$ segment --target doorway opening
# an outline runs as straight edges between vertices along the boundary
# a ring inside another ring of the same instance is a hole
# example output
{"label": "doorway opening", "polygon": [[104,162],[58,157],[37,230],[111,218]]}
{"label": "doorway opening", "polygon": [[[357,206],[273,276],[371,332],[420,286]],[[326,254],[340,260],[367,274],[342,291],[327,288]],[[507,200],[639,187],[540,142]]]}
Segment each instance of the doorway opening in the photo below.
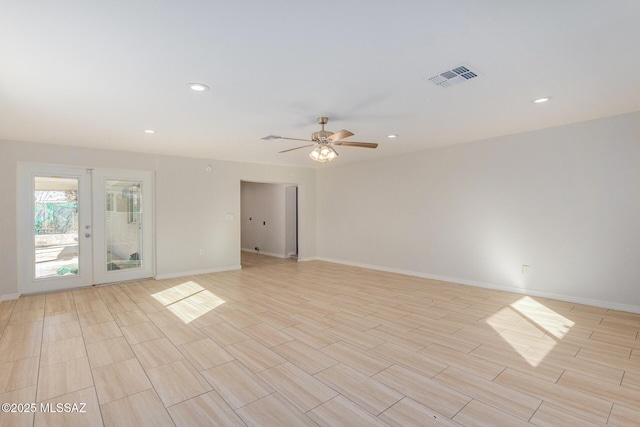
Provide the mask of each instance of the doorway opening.
{"label": "doorway opening", "polygon": [[241,181],[241,264],[243,268],[281,261],[293,262],[297,261],[299,240],[298,231],[299,226],[298,209],[298,186],[294,184],[281,184]]}

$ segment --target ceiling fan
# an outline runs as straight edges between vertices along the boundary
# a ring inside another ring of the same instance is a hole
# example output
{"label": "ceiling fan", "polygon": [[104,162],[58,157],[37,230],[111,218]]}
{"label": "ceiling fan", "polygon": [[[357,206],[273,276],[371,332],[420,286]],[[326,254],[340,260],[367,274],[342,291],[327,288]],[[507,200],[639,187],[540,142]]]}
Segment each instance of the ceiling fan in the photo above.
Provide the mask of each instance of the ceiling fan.
{"label": "ceiling fan", "polygon": [[311,139],[292,138],[273,135],[266,136],[260,139],[266,140],[283,139],[288,140],[312,142],[309,144],[294,148],[281,151],[278,153],[283,153],[309,147],[316,146],[309,155],[312,160],[320,162],[331,161],[339,155],[334,146],[356,147],[376,149],[378,145],[377,143],[361,142],[352,142],[343,140],[354,135],[352,132],[343,129],[335,133],[325,130],[324,126],[330,120],[326,117],[319,117],[316,122],[323,127],[320,131],[312,133]]}

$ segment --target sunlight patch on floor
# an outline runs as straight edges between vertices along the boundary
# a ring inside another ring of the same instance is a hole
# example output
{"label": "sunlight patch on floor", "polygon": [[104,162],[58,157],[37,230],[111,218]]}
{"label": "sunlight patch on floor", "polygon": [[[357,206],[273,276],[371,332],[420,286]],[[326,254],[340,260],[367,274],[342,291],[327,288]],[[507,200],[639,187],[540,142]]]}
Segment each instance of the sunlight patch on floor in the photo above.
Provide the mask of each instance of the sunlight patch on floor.
{"label": "sunlight patch on floor", "polygon": [[204,290],[205,288],[193,281],[188,281],[159,292],[152,294],[153,298],[154,298],[165,306],[167,306]]}
{"label": "sunlight patch on floor", "polygon": [[521,314],[542,328],[547,332],[559,339],[563,338],[576,323],[569,319],[550,309],[544,305],[527,296],[520,299],[510,305]]}
{"label": "sunlight patch on floor", "polygon": [[206,314],[222,304],[227,302],[195,282],[189,281],[151,295],[166,307],[169,311],[186,324]]}
{"label": "sunlight patch on floor", "polygon": [[[486,323],[490,325],[515,351],[533,367],[538,366],[571,329],[575,323],[530,297],[526,296],[517,300],[509,306],[502,309],[486,319]],[[514,317],[518,318],[518,330],[504,330],[505,319],[513,319]],[[536,351],[528,351],[530,348]]]}

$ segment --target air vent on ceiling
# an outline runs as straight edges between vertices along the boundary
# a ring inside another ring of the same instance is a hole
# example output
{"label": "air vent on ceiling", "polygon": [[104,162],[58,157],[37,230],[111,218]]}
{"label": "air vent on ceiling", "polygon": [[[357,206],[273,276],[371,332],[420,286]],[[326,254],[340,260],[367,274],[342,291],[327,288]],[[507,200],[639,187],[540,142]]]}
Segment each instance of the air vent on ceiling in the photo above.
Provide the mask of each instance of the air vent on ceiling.
{"label": "air vent on ceiling", "polygon": [[438,86],[445,87],[445,88],[462,83],[468,80],[478,77],[477,73],[470,69],[470,67],[461,65],[450,70],[445,71],[428,79],[433,83]]}

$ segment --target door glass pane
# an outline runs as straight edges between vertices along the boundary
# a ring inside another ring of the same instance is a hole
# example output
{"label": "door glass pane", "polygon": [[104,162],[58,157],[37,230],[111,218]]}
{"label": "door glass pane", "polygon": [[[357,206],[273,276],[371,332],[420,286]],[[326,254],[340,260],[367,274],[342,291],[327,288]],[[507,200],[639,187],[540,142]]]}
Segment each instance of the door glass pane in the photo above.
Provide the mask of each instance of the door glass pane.
{"label": "door glass pane", "polygon": [[78,178],[44,177],[35,176],[34,181],[34,237],[35,259],[35,278],[38,279],[79,274],[78,252]]}
{"label": "door glass pane", "polygon": [[112,271],[136,268],[141,268],[143,259],[142,246],[142,228],[141,195],[142,181],[128,180],[106,179],[105,184],[105,224],[106,250],[106,271]]}

